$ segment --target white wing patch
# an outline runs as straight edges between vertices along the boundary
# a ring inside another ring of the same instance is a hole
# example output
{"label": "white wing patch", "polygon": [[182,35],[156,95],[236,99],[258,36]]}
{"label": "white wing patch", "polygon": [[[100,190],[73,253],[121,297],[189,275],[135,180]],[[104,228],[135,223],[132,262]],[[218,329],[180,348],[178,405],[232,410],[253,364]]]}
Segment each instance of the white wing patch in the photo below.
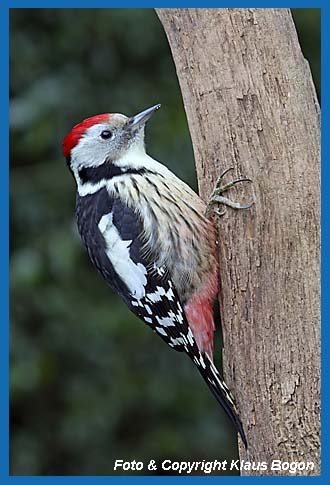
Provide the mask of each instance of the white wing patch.
{"label": "white wing patch", "polygon": [[115,271],[126,285],[130,292],[136,299],[140,299],[145,296],[145,287],[147,283],[147,269],[140,263],[137,264],[131,259],[129,250],[132,240],[125,241],[121,239],[119,232],[113,223],[113,213],[109,213],[102,216],[98,225],[98,227],[104,238],[106,243],[106,253],[113,266]]}
{"label": "white wing patch", "polygon": [[[171,326],[175,327],[176,325],[175,319],[172,318],[174,317],[160,317],[156,316],[156,318],[159,324],[166,327]],[[169,314],[171,313],[170,311]]]}
{"label": "white wing patch", "polygon": [[158,301],[161,301],[163,296],[164,296],[169,300],[173,301],[174,299],[174,294],[172,288],[168,288],[170,289],[166,292],[164,288],[159,286],[157,286],[156,291],[153,293],[148,293],[147,297],[148,299],[149,300],[154,303]]}
{"label": "white wing patch", "polygon": [[172,347],[173,346],[175,346],[184,344],[183,345],[185,344],[185,340],[183,336],[181,337],[175,338],[171,338]]}

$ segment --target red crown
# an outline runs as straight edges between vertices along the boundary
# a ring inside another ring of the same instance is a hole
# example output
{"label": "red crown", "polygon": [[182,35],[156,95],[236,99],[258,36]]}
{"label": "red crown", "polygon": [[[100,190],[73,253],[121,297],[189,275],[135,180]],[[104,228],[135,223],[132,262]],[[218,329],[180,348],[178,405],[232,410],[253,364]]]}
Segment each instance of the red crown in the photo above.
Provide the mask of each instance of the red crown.
{"label": "red crown", "polygon": [[70,155],[71,151],[77,144],[82,136],[86,131],[90,127],[94,125],[99,123],[103,123],[104,121],[108,121],[111,115],[107,114],[100,114],[86,119],[74,126],[67,136],[64,138],[63,145],[63,152],[65,157],[68,158]]}

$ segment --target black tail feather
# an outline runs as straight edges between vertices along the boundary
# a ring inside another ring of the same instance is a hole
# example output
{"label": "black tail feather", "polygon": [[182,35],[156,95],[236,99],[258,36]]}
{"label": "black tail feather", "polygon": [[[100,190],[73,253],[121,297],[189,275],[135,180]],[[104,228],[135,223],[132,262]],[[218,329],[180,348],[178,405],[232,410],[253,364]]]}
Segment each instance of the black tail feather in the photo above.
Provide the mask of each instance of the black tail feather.
{"label": "black tail feather", "polygon": [[197,362],[196,356],[193,360],[198,369],[211,391],[226,413],[227,415],[233,423],[236,429],[240,435],[246,449],[247,449],[247,439],[240,419],[237,412],[234,400],[227,386],[213,363],[210,359],[207,354],[200,354],[199,362]]}

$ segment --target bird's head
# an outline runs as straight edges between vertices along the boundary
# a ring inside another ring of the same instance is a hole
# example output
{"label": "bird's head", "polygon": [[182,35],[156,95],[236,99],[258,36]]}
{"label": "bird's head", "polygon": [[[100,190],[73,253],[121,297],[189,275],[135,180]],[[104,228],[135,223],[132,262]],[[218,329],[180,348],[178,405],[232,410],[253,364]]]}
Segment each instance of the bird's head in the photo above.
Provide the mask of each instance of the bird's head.
{"label": "bird's head", "polygon": [[74,127],[65,138],[63,142],[63,149],[64,155],[71,169],[75,173],[85,167],[97,167],[101,165],[106,161],[113,162],[123,157],[132,148],[137,151],[144,151],[144,130],[145,124],[156,110],[161,106],[158,104],[149,108],[134,116],[130,117],[120,114],[101,114],[86,119]]}

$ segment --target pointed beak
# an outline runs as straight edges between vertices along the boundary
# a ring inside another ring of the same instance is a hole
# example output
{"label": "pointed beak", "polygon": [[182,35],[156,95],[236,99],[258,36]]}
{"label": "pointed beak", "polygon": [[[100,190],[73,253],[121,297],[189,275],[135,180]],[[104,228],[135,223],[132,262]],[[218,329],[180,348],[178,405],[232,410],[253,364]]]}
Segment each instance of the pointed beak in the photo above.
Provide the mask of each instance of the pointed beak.
{"label": "pointed beak", "polygon": [[147,122],[151,117],[154,113],[156,111],[161,107],[161,103],[151,107],[141,112],[130,118],[129,118],[127,126],[129,128],[136,128],[141,126]]}

